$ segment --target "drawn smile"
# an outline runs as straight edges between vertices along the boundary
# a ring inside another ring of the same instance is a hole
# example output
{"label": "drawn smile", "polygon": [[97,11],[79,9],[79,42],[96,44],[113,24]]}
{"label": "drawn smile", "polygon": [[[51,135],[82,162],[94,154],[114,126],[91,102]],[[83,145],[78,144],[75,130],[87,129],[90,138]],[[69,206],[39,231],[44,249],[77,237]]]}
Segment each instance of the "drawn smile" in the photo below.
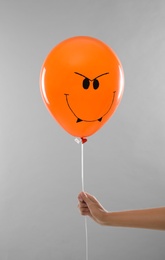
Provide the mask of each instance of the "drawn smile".
{"label": "drawn smile", "polygon": [[83,122],[94,122],[96,121],[101,122],[104,116],[106,116],[111,109],[115,98],[116,91],[113,92],[113,97],[110,105],[108,109],[100,118],[89,120],[83,119],[81,118],[77,115],[76,114],[71,107],[69,103],[69,102],[68,98],[69,94],[64,94],[66,97],[66,102],[69,108],[72,113],[76,118],[76,120],[77,118],[76,123]]}

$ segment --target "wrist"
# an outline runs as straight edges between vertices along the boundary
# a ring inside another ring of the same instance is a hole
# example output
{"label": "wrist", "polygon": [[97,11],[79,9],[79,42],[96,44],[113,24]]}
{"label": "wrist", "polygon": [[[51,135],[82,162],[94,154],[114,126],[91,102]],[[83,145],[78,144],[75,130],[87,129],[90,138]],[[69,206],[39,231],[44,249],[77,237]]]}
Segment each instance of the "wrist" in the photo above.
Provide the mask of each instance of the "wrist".
{"label": "wrist", "polygon": [[104,211],[104,216],[102,220],[102,223],[101,224],[105,226],[111,226],[111,217],[112,213],[107,211],[105,213]]}

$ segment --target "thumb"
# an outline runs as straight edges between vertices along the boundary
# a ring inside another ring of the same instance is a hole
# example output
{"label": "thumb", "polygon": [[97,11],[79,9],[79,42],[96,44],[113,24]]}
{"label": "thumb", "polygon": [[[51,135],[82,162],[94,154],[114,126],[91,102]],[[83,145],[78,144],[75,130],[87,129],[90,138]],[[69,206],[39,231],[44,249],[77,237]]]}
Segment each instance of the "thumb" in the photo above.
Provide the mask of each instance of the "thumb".
{"label": "thumb", "polygon": [[84,202],[88,205],[92,202],[91,197],[88,193],[82,192],[78,195],[78,198],[80,202]]}

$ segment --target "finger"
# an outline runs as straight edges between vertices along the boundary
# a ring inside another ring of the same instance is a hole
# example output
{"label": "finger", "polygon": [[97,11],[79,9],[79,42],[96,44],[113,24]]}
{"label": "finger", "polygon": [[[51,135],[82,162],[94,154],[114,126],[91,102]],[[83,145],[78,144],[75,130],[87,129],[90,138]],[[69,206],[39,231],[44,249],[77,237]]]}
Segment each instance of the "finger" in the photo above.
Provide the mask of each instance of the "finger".
{"label": "finger", "polygon": [[78,199],[80,203],[84,201],[83,200],[82,191],[80,194],[79,192]]}
{"label": "finger", "polygon": [[81,208],[88,208],[87,204],[85,203],[78,203],[78,207]]}
{"label": "finger", "polygon": [[80,209],[81,216],[82,215],[90,215],[90,212],[88,208],[84,209],[86,208],[82,209]]}

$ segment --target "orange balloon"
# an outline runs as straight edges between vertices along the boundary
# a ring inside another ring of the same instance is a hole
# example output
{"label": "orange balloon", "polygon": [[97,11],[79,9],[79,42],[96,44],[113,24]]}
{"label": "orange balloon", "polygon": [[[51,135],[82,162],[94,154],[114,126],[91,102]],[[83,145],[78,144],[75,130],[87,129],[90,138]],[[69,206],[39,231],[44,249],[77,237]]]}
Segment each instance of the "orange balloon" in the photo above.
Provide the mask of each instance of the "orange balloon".
{"label": "orange balloon", "polygon": [[84,36],[79,36],[66,39],[53,48],[46,58],[41,69],[40,80],[40,88],[43,100],[48,110],[57,121],[69,134],[82,138],[90,136],[100,129],[108,120],[112,116],[119,104],[121,100],[124,88],[124,75],[121,63],[116,55],[111,48],[101,41],[92,37]]}

